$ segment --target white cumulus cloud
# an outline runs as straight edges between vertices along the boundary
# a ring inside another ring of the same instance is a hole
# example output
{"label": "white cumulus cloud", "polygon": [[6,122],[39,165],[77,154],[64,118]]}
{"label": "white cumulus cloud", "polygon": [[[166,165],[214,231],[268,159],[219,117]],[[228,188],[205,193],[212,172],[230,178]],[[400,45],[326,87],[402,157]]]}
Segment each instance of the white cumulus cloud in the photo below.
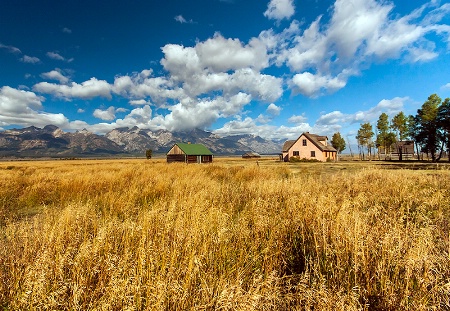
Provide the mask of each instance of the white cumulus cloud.
{"label": "white cumulus cloud", "polygon": [[268,107],[266,111],[271,115],[275,116],[279,115],[281,111],[281,107],[278,106],[273,103],[271,103]]}
{"label": "white cumulus cloud", "polygon": [[37,92],[49,94],[68,100],[75,98],[88,99],[96,97],[100,97],[111,98],[111,87],[106,81],[102,80],[97,80],[96,78],[92,78],[80,84],[73,82],[66,85],[56,84],[52,83],[44,82],[39,83],[33,86],[33,90]]}
{"label": "white cumulus cloud", "polygon": [[56,69],[49,72],[43,73],[40,76],[45,79],[55,80],[59,81],[62,84],[66,84],[69,82],[69,78],[68,78],[62,74],[61,70],[57,69]]}
{"label": "white cumulus cloud", "polygon": [[207,68],[216,72],[222,72],[230,70],[235,70],[249,67],[258,70],[268,67],[268,57],[264,45],[257,39],[251,39],[247,45],[245,45],[238,39],[227,39],[217,33],[211,38],[204,42],[198,43],[195,47],[195,52],[200,62],[201,68]]}
{"label": "white cumulus cloud", "polygon": [[448,90],[450,90],[450,83],[448,83],[442,86],[441,85],[441,89]]}
{"label": "white cumulus cloud", "polygon": [[149,104],[148,101],[145,100],[145,99],[142,99],[138,100],[130,100],[129,103],[130,105],[135,106],[144,105]]}
{"label": "white cumulus cloud", "polygon": [[50,124],[61,126],[68,124],[68,120],[62,113],[56,114],[42,112],[42,102],[44,98],[35,94],[33,92],[15,89],[8,86],[4,86],[0,88],[0,122],[4,125],[15,125],[30,126],[28,125],[44,126]]}
{"label": "white cumulus cloud", "polygon": [[174,105],[168,107],[170,113],[164,116],[160,115],[155,116],[150,123],[152,127],[163,128],[173,131],[185,130],[195,128],[204,128],[209,126],[219,118],[233,116],[242,110],[244,106],[251,102],[251,95],[240,93],[229,98],[221,97],[216,97],[213,99],[206,98],[202,99],[191,99],[187,98]]}
{"label": "white cumulus cloud", "polygon": [[329,92],[333,92],[345,87],[347,81],[337,77],[314,75],[308,72],[303,73],[295,75],[292,80],[292,84],[293,88],[303,95],[313,97],[317,95],[323,89]]}
{"label": "white cumulus cloud", "polygon": [[306,117],[303,115],[294,115],[292,116],[288,119],[289,124],[290,123],[298,124],[301,123],[305,123],[307,121],[307,117]]}
{"label": "white cumulus cloud", "polygon": [[283,19],[288,19],[294,15],[295,11],[295,7],[293,3],[293,0],[271,0],[268,5],[268,9],[264,12],[264,16],[265,16],[270,19],[274,19],[279,21]]}
{"label": "white cumulus cloud", "polygon": [[94,110],[93,115],[93,116],[102,120],[111,121],[115,119],[116,118],[115,115],[116,111],[115,107],[111,106],[105,110],[97,109]]}

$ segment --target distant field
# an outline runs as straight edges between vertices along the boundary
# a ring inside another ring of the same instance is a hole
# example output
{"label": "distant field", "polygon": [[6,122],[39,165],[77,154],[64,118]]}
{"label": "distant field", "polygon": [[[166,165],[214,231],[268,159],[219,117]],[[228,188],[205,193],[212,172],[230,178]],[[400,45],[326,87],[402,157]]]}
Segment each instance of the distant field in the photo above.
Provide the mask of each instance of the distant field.
{"label": "distant field", "polygon": [[450,170],[448,165],[413,162],[345,161],[334,163],[282,163],[275,157],[246,160],[236,157],[218,157],[209,165],[167,164],[164,159],[69,160],[0,162],[0,309],[9,310],[313,310],[450,310]]}

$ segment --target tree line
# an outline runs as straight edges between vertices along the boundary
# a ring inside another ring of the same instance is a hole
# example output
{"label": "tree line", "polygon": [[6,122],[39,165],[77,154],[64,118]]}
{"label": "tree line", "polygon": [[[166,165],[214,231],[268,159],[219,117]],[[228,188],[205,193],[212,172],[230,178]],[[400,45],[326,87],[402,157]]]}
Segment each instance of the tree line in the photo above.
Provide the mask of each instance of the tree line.
{"label": "tree line", "polygon": [[[391,151],[396,142],[404,142],[408,140],[412,141],[419,161],[420,155],[426,154],[431,157],[432,162],[436,162],[440,160],[446,150],[450,162],[450,99],[446,98],[444,101],[436,94],[431,94],[418,111],[416,115],[405,115],[402,111],[397,114],[390,120],[386,113],[382,113],[379,117],[374,131],[372,124],[368,122],[361,124],[356,136],[359,154],[361,159],[372,158],[374,149],[378,150],[378,156],[382,150],[386,158]],[[345,141],[339,132],[333,135],[331,142],[332,145],[340,154],[346,147]],[[397,144],[397,150],[393,150],[399,155],[399,160],[402,160],[403,152],[402,144]]]}

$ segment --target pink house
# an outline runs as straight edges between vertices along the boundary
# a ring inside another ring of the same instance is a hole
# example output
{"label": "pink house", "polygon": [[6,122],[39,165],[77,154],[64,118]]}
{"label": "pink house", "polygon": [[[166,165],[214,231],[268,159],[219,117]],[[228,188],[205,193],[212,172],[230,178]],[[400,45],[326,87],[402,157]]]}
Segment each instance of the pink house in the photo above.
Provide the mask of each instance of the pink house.
{"label": "pink house", "polygon": [[321,136],[314,134],[310,134],[309,132],[305,132],[296,140],[290,140],[285,142],[283,146],[282,155],[284,161],[287,162],[293,157],[301,159],[316,159],[320,161],[327,161],[327,159],[334,161],[337,159],[337,150],[329,144],[327,136]]}

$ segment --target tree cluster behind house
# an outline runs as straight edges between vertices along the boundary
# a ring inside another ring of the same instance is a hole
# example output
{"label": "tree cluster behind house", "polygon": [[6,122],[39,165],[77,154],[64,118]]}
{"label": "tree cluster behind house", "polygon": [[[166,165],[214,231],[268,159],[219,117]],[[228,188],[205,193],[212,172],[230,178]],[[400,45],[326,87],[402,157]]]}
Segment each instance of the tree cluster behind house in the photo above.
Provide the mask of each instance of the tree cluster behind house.
{"label": "tree cluster behind house", "polygon": [[396,142],[403,142],[408,139],[412,141],[416,147],[416,153],[420,161],[425,153],[430,158],[432,162],[436,162],[440,160],[446,150],[450,162],[450,98],[443,100],[436,94],[431,94],[418,111],[417,114],[406,116],[402,111],[397,114],[390,120],[386,113],[381,114],[377,122],[375,132],[372,125],[368,122],[361,124],[356,136],[360,158],[363,159],[367,158],[371,160],[375,147],[378,151],[378,157],[381,158],[383,154],[385,158],[393,151],[399,155],[399,160],[402,160],[402,147],[397,150],[392,150],[394,145],[402,146]]}

